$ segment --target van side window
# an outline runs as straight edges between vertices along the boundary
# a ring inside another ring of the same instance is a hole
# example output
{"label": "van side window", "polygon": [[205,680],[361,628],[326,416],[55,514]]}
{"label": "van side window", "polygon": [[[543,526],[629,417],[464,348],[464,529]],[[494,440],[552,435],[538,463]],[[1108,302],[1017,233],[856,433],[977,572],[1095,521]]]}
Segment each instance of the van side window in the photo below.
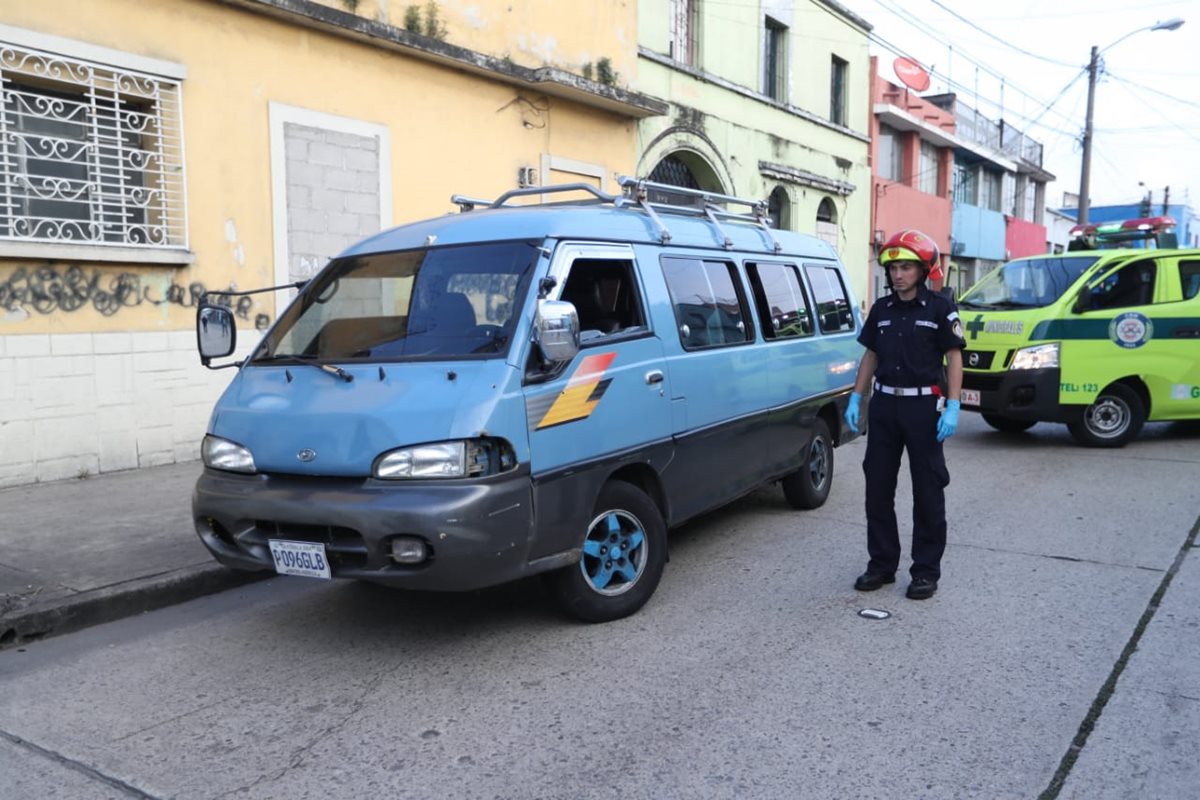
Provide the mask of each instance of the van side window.
{"label": "van side window", "polygon": [[1196,297],[1200,292],[1200,261],[1194,261],[1184,260],[1179,263],[1182,293],[1183,299],[1191,299]]}
{"label": "van side window", "polygon": [[743,343],[753,338],[753,333],[748,321],[747,308],[738,285],[735,266],[728,262],[703,260],[695,258],[663,257],[662,262],[664,275],[673,305],[682,344],[687,349]]}
{"label": "van side window", "polygon": [[758,264],[747,264],[747,270],[764,337],[769,340],[813,335],[814,330],[810,308],[797,267],[792,265],[771,263]]}
{"label": "van side window", "polygon": [[1156,270],[1156,263],[1151,260],[1133,262],[1110,273],[1091,289],[1090,310],[1106,310],[1150,304],[1153,300],[1153,293]]}
{"label": "van side window", "polygon": [[591,339],[646,326],[634,278],[633,265],[630,260],[581,258],[572,262],[560,299],[574,304],[579,319],[581,343]]}
{"label": "van side window", "polygon": [[805,272],[812,287],[820,329],[823,333],[832,333],[854,330],[854,320],[847,290],[836,268],[816,265],[805,265]]}

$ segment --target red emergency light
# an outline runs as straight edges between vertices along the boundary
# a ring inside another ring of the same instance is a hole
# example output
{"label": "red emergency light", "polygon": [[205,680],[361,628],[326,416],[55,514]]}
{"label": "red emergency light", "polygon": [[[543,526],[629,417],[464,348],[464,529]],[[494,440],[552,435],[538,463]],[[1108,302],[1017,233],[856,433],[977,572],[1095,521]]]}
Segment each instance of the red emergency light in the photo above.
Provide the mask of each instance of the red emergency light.
{"label": "red emergency light", "polygon": [[1086,224],[1073,226],[1070,230],[1069,250],[1104,249],[1115,247],[1147,247],[1170,248],[1178,246],[1175,232],[1176,222],[1171,216],[1159,216]]}
{"label": "red emergency light", "polygon": [[1138,218],[1117,221],[1093,223],[1073,226],[1070,230],[1070,236],[1074,237],[1084,235],[1097,235],[1102,237],[1106,234],[1121,233],[1128,233],[1138,231],[1149,231],[1157,233],[1168,231],[1176,226],[1176,222],[1171,216],[1158,216],[1154,217]]}

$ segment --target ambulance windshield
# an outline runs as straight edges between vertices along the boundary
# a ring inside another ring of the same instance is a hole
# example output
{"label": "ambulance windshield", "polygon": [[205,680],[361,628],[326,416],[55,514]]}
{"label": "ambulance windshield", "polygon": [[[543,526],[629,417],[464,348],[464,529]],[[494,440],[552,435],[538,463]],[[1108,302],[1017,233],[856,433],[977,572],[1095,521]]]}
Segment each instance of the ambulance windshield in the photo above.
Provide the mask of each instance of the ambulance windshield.
{"label": "ambulance windshield", "polygon": [[507,242],[354,256],[332,263],[307,286],[296,302],[287,309],[255,353],[253,361],[331,361],[445,359],[472,357],[494,358],[507,353],[538,249],[530,242]]}
{"label": "ambulance windshield", "polygon": [[962,307],[986,309],[1008,309],[1044,307],[1056,301],[1098,258],[1094,255],[1067,256],[1063,255],[1016,260],[1003,265],[989,273],[963,295],[958,304]]}

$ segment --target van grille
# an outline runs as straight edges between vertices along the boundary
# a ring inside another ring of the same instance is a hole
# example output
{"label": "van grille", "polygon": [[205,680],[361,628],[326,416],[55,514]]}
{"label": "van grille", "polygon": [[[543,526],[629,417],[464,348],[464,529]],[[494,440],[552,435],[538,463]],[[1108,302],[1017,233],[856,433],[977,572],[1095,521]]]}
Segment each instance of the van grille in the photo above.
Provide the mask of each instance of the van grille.
{"label": "van grille", "polygon": [[973,350],[968,348],[964,354],[964,366],[969,369],[974,369],[985,370],[990,368],[995,355],[995,351]]}
{"label": "van grille", "polygon": [[332,567],[365,568],[368,560],[368,549],[361,535],[353,529],[335,526],[306,525],[284,522],[255,520],[253,531],[242,537],[246,541],[266,547],[270,538],[323,544]]}

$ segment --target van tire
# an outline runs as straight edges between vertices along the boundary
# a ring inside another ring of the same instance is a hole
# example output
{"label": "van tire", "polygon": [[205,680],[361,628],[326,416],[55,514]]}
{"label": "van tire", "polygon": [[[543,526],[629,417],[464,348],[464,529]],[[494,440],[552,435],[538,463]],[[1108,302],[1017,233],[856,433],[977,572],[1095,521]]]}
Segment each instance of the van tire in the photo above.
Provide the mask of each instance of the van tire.
{"label": "van tire", "polygon": [[989,413],[982,413],[981,415],[984,421],[995,430],[1007,433],[1019,433],[1027,430],[1035,425],[1036,421],[1009,418]]}
{"label": "van tire", "polygon": [[[631,484],[621,481],[609,481],[599,493],[591,520],[583,536],[580,562],[547,574],[547,586],[563,610],[577,619],[588,622],[607,622],[625,617],[639,610],[653,594],[660,580],[666,560],[666,527],[659,509],[645,493]],[[632,558],[609,559],[611,546],[625,546]]]}
{"label": "van tire", "polygon": [[824,419],[817,417],[814,421],[812,435],[805,449],[803,463],[800,469],[784,477],[781,482],[785,498],[791,507],[804,510],[814,509],[823,505],[828,497],[831,487],[834,468],[834,453],[831,434],[828,426]]}
{"label": "van tire", "polygon": [[1142,399],[1134,389],[1121,383],[1114,383],[1105,388],[1091,405],[1085,408],[1077,421],[1068,423],[1068,429],[1077,442],[1085,446],[1115,448],[1122,447],[1138,434],[1146,419],[1146,412]]}

